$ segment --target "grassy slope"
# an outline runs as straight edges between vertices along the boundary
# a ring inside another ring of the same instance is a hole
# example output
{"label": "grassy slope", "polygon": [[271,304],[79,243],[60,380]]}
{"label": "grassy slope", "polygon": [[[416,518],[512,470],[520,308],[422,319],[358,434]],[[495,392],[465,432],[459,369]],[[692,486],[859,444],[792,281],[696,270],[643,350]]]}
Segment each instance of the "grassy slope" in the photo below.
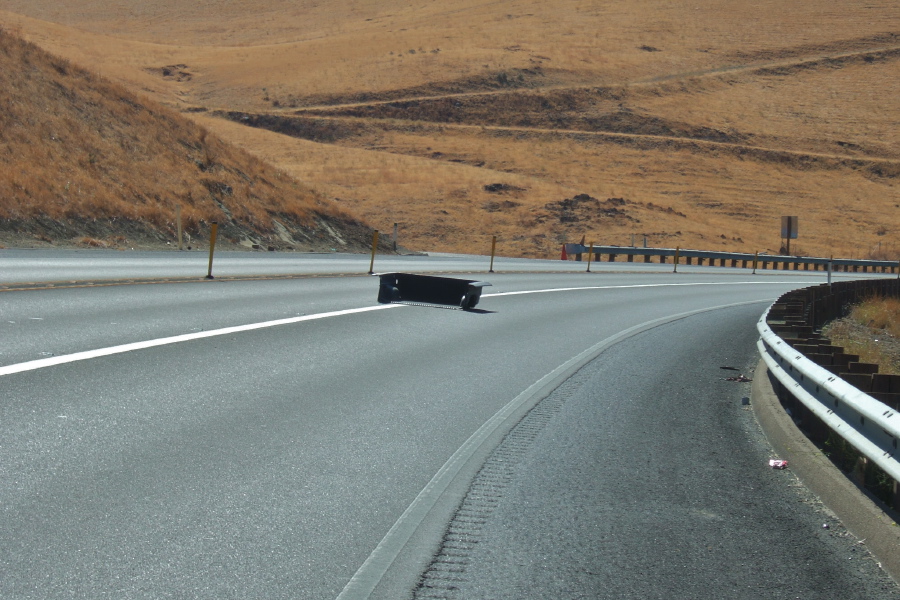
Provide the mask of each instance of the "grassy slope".
{"label": "grassy slope", "polygon": [[[900,95],[900,7],[889,2],[803,0],[794,2],[720,0],[696,6],[659,0],[621,0],[600,4],[578,0],[486,2],[460,0],[412,5],[401,1],[324,3],[263,0],[249,12],[232,3],[81,1],[78,11],[44,0],[8,0],[0,6],[20,14],[3,18],[39,43],[176,107],[239,110],[260,124],[259,114],[293,118],[264,124],[295,137],[239,127],[223,120],[202,116],[204,126],[304,180],[382,230],[400,221],[406,245],[423,248],[484,251],[490,235],[499,233],[501,253],[552,256],[561,242],[587,236],[599,243],[629,243],[631,234],[649,235],[651,244],[741,250],[779,251],[779,216],[799,214],[801,237],[791,248],[803,253],[897,257],[898,199]],[[599,202],[566,203],[578,194],[589,194]],[[513,186],[497,194],[483,189],[493,182]],[[607,198],[624,198],[625,205],[610,205]]]}
{"label": "grassy slope", "polygon": [[879,373],[900,375],[900,300],[893,298],[885,298],[875,297],[853,306],[848,316],[832,321],[825,327],[824,332],[834,345],[843,347],[845,352],[859,355],[861,362],[879,365]]}
{"label": "grassy slope", "polygon": [[[220,221],[226,243],[255,242],[306,247],[333,246],[334,240],[317,239],[316,221],[325,218],[360,228],[333,205],[286,174],[233,147],[190,120],[150,99],[138,97],[120,85],[107,82],[0,30],[0,144],[0,229],[6,238],[31,233],[41,240],[57,242],[84,238],[87,243],[130,245],[174,241],[175,207],[181,205],[185,231],[196,239],[207,235],[209,221]],[[276,219],[297,237],[293,239],[276,225]]]}

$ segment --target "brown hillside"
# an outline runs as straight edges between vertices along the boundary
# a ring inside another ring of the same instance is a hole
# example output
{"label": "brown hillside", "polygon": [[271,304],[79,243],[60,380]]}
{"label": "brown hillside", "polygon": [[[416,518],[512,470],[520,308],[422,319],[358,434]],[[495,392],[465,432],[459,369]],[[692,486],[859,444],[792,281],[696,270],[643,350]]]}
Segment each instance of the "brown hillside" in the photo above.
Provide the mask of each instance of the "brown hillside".
{"label": "brown hillside", "polygon": [[175,207],[181,204],[184,229],[194,242],[208,239],[210,222],[219,221],[223,243],[250,245],[256,243],[281,247],[362,249],[366,246],[367,230],[323,198],[276,169],[226,143],[192,121],[148,99],[137,96],[120,85],[105,81],[0,29],[0,201],[0,239],[13,244],[65,243],[118,246],[156,246],[176,242]]}
{"label": "brown hillside", "polygon": [[650,244],[727,250],[779,252],[779,216],[800,216],[800,238],[790,245],[795,253],[900,259],[895,237],[900,225],[900,3],[886,1],[778,0],[716,0],[700,5],[659,0],[513,0],[488,3],[464,0],[411,4],[402,0],[364,1],[258,0],[251,10],[229,0],[185,1],[88,0],[73,7],[48,0],[0,0],[0,20],[42,46],[184,112],[202,126],[309,184],[380,230],[401,223],[401,239],[409,248],[487,252],[491,235],[498,235],[501,254],[556,257],[561,242],[581,239],[623,245],[647,235]]}

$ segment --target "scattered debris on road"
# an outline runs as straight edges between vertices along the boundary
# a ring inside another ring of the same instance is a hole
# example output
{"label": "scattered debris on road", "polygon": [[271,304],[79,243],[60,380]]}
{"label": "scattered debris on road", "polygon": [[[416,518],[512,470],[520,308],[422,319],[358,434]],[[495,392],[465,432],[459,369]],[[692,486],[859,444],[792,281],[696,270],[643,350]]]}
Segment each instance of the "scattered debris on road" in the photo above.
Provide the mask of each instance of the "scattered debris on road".
{"label": "scattered debris on road", "polygon": [[776,459],[772,459],[768,461],[771,468],[776,469],[783,469],[787,468],[788,464],[788,460]]}
{"label": "scattered debris on road", "polygon": [[725,381],[740,382],[750,382],[753,380],[747,377],[746,377],[742,374],[740,374],[740,375],[732,377],[728,377],[724,378]]}

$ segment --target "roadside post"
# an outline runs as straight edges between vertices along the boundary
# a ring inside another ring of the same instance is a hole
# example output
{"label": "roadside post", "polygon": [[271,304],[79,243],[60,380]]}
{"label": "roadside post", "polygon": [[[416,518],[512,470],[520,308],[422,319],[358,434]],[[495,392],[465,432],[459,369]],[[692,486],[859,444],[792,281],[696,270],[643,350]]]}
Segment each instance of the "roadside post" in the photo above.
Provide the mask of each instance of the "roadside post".
{"label": "roadside post", "polygon": [[177,247],[180,252],[183,248],[182,219],[181,212],[181,206],[179,203],[176,207],[176,217],[177,239]]}
{"label": "roadside post", "polygon": [[679,245],[676,249],[674,259],[674,266],[673,273],[677,273],[677,267],[679,263],[680,251],[680,247]]}
{"label": "roadside post", "polygon": [[208,273],[205,279],[214,279],[212,272],[213,260],[214,252],[217,236],[218,223],[214,221],[211,225],[210,242],[209,264],[208,269]]}
{"label": "roadside post", "polygon": [[590,270],[592,259],[594,253],[593,249],[595,245],[591,241],[588,256],[588,261],[587,268],[586,272],[591,273],[591,268]]}
{"label": "roadside post", "polygon": [[830,289],[832,285],[833,256],[833,255],[830,256],[827,266],[827,283]]}
{"label": "roadside post", "polygon": [[757,269],[759,252],[757,251],[754,258],[753,265],[753,269],[752,274],[756,275],[756,271]]}
{"label": "roadside post", "polygon": [[392,247],[394,252],[398,251],[397,250],[398,236],[398,223],[394,223],[393,226],[393,230]]}
{"label": "roadside post", "polygon": [[492,236],[491,257],[489,271],[489,273],[493,273],[494,271],[493,267],[495,255],[497,235]]}
{"label": "roadside post", "polygon": [[373,241],[371,254],[370,267],[368,273],[370,275],[374,274],[374,264],[375,256],[379,238],[379,231],[375,230],[373,234]]}

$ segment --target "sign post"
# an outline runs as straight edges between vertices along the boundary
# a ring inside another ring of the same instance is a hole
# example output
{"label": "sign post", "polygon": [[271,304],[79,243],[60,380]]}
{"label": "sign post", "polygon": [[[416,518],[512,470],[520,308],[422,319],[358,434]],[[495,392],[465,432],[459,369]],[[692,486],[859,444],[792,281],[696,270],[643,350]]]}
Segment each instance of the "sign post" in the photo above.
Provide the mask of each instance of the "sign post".
{"label": "sign post", "polygon": [[786,239],[786,254],[790,257],[790,240],[798,238],[798,216],[781,216],[781,235],[782,239]]}

